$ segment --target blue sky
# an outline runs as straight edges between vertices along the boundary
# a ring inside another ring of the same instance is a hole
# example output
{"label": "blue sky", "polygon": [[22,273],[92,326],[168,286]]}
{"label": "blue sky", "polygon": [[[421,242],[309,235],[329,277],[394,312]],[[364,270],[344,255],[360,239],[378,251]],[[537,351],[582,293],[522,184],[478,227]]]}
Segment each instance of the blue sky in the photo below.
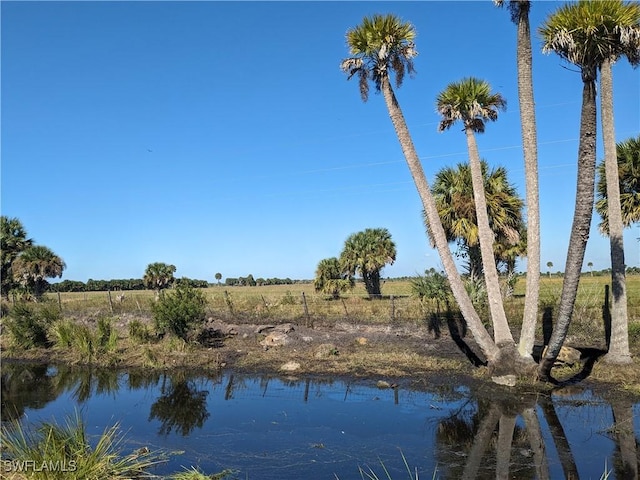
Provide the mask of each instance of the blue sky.
{"label": "blue sky", "polygon": [[[459,128],[437,133],[436,95],[449,83],[470,75],[486,80],[507,99],[508,109],[477,138],[481,155],[493,166],[504,165],[524,198],[524,178],[516,85],[515,30],[507,12],[487,1],[461,2],[2,2],[2,119],[1,214],[20,219],[35,242],[51,247],[68,264],[62,279],[141,278],[148,263],[159,261],[176,265],[176,275],[212,281],[216,271],[228,276],[311,278],[320,259],[339,255],[347,235],[368,228],[387,227],[397,246],[397,261],[384,269],[383,276],[414,275],[442,264],[424,235],[420,202],[380,95],[372,94],[366,104],[361,101],[356,81],[347,81],[338,64],[348,55],[344,32],[372,13],[395,13],[417,27],[416,78],[407,79],[397,94],[429,181],[440,168],[467,161],[466,142]],[[554,271],[563,270],[573,212],[582,82],[577,72],[554,55],[542,55],[540,38],[534,36],[534,83],[538,123],[543,269],[550,260]],[[640,132],[640,72],[621,62],[614,67],[615,124],[618,141]],[[610,266],[608,240],[596,231],[597,213],[584,262],[599,270]],[[626,263],[632,267],[640,265],[639,230],[636,225],[625,232]],[[534,1],[530,19],[534,31],[561,3]]]}

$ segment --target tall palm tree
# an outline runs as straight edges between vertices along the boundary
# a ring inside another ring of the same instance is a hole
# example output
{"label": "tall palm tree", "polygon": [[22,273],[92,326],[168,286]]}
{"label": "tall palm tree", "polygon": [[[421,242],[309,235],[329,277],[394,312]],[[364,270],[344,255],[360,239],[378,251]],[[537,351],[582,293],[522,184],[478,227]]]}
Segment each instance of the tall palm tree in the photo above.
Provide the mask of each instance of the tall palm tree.
{"label": "tall palm tree", "polygon": [[640,5],[636,3],[625,3],[620,0],[605,1],[606,12],[601,22],[605,58],[600,67],[601,77],[601,111],[605,158],[605,173],[610,212],[608,216],[611,263],[612,292],[611,311],[612,326],[608,353],[603,359],[612,363],[631,363],[628,338],[628,321],[623,232],[624,227],[621,209],[613,107],[613,95],[612,64],[624,55],[634,67],[640,64]]}
{"label": "tall palm tree", "polygon": [[461,81],[449,84],[437,97],[437,110],[442,118],[438,126],[439,131],[447,130],[459,121],[462,122],[466,136],[478,231],[478,239],[480,246],[485,283],[494,330],[494,339],[499,346],[513,344],[513,338],[507,321],[501,294],[498,274],[493,251],[494,234],[491,229],[484,186],[481,162],[475,138],[475,133],[484,133],[486,121],[497,121],[498,111],[506,109],[506,102],[500,94],[492,93],[490,85],[486,82],[469,76]]}
{"label": "tall palm tree", "polygon": [[335,299],[339,298],[341,293],[349,290],[353,288],[355,283],[352,276],[343,275],[339,260],[335,257],[331,257],[320,261],[317,267],[314,282],[314,287],[315,291],[330,295]]}
{"label": "tall palm tree", "polygon": [[392,264],[396,257],[396,248],[387,229],[382,228],[369,229],[350,235],[346,240],[339,260],[344,275],[348,278],[358,274],[362,276],[366,290],[371,298],[379,298],[381,294],[380,277],[381,269],[387,264]]}
{"label": "tall palm tree", "polygon": [[[531,4],[530,0],[509,0],[508,5],[512,22],[517,25],[517,62],[518,90],[525,170],[525,179],[527,214],[527,267],[525,301],[522,327],[518,347],[521,355],[531,355],[535,339],[535,330],[537,321],[540,281],[540,222],[537,151],[537,135],[533,86],[531,33],[529,19],[529,15]],[[496,5],[501,6],[505,4],[505,0],[493,0]]]}
{"label": "tall palm tree", "polygon": [[1,287],[1,293],[2,297],[7,298],[10,290],[16,285],[12,273],[12,264],[18,255],[27,248],[33,245],[32,239],[27,239],[27,232],[18,218],[10,218],[6,216],[0,216],[0,258],[1,269],[0,273]]}
{"label": "tall palm tree", "polygon": [[[621,212],[624,226],[628,227],[634,223],[640,222],[640,135],[635,138],[630,138],[617,144],[617,159]],[[608,196],[607,181],[605,169],[605,161],[598,166],[598,177],[596,210],[601,217],[599,229],[603,234],[608,234],[609,230],[608,213]]]}
{"label": "tall palm tree", "polygon": [[66,266],[63,260],[47,247],[38,245],[28,247],[17,256],[12,265],[13,278],[29,292],[33,294],[36,301],[42,297],[46,290],[48,283],[46,279],[49,278],[61,277]]}
{"label": "tall palm tree", "polygon": [[173,274],[177,271],[175,266],[160,262],[156,262],[148,265],[143,278],[143,282],[146,288],[155,290],[156,294],[156,298],[158,298],[162,290],[168,288],[173,283],[175,279]]}
{"label": "tall palm tree", "polygon": [[[479,241],[473,190],[470,170],[468,164],[459,164],[455,167],[446,167],[437,172],[432,189],[442,222],[450,242],[457,242],[468,262],[470,278],[478,278],[483,272]],[[495,235],[493,247],[496,261],[505,265],[511,265],[514,256],[523,256],[525,242],[520,233],[525,231],[522,213],[523,201],[518,195],[515,187],[508,182],[506,168],[500,167],[490,170],[487,163],[482,159],[481,165],[490,226]]]}
{"label": "tall palm tree", "polygon": [[541,380],[551,380],[551,370],[563,344],[572,318],[593,213],[596,158],[596,137],[597,123],[596,88],[597,72],[607,56],[609,37],[605,32],[608,28],[603,20],[606,16],[607,1],[583,1],[562,6],[548,17],[538,31],[543,40],[543,53],[556,52],[562,59],[579,67],[583,84],[577,169],[577,183],[575,208],[565,267],[565,272],[557,319],[544,357],[540,362],[538,375]]}
{"label": "tall palm tree", "polygon": [[414,41],[416,35],[413,25],[394,15],[374,15],[363,19],[362,23],[348,30],[346,36],[350,57],[341,61],[341,68],[350,78],[358,76],[361,96],[364,102],[368,99],[369,81],[373,82],[377,90],[381,91],[404,156],[422,202],[424,211],[433,234],[433,239],[460,310],[477,343],[490,363],[499,361],[500,351],[486,329],[474,307],[456,267],[452,253],[449,249],[446,235],[438,214],[437,209],[403,114],[391,84],[391,75],[395,75],[396,87],[401,86],[406,73],[414,74],[413,60],[417,54]]}

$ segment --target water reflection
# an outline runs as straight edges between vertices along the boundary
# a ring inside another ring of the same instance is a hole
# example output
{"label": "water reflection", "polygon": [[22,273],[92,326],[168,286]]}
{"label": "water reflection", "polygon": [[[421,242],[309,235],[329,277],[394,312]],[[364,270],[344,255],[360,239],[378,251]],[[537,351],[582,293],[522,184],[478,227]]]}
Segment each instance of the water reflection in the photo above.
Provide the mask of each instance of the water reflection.
{"label": "water reflection", "polygon": [[162,375],[161,395],[151,406],[149,420],[157,419],[161,421],[159,435],[168,435],[174,430],[183,436],[187,436],[196,428],[201,428],[210,415],[207,410],[207,399],[208,391],[198,387],[195,381],[189,379],[182,373],[177,373],[172,376]]}
{"label": "water reflection", "polygon": [[2,365],[2,422],[18,418],[64,418],[76,405],[99,431],[118,421],[127,433],[128,441],[134,446],[147,445],[169,451],[185,450],[184,456],[163,467],[159,474],[180,470],[182,465],[197,465],[210,472],[234,467],[251,478],[361,478],[356,467],[367,464],[376,470],[382,460],[393,478],[407,478],[398,448],[413,468],[417,468],[421,478],[432,478],[435,471],[440,479],[508,479],[601,478],[607,464],[611,479],[638,479],[640,405],[621,397],[599,398],[588,390],[560,390],[546,394],[510,394],[499,389],[456,384],[430,385],[419,391],[400,388],[382,390],[375,388],[375,383],[313,378],[254,377],[229,373],[206,377],[177,372],[116,371],[8,364]]}

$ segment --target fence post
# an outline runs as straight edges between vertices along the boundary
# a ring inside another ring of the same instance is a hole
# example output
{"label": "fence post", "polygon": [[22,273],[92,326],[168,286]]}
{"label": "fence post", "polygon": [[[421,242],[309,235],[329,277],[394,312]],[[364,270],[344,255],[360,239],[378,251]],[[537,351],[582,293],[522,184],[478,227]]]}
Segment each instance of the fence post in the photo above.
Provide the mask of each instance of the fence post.
{"label": "fence post", "polygon": [[233,307],[233,305],[230,297],[227,290],[225,290],[224,293],[225,301],[227,305],[232,316],[234,316]]}
{"label": "fence post", "polygon": [[394,322],[395,322],[395,305],[394,296],[392,295],[390,296],[391,304],[391,321]]}
{"label": "fence post", "polygon": [[61,295],[59,291],[57,293],[59,308],[60,312],[62,312],[63,308],[62,310]]}
{"label": "fence post", "polygon": [[114,312],[113,304],[112,300],[110,290],[107,290],[109,304],[110,306],[110,310],[113,315]]}
{"label": "fence post", "polygon": [[302,296],[304,309],[306,320],[306,325],[308,328],[310,321],[308,309],[305,293],[303,292],[302,291]]}

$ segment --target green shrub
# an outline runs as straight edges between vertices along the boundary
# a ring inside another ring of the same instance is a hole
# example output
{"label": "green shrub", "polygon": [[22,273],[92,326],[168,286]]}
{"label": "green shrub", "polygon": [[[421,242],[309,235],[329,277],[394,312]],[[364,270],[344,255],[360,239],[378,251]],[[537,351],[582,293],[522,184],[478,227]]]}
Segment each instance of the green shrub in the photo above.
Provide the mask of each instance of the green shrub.
{"label": "green shrub", "polygon": [[133,320],[129,323],[128,330],[130,339],[131,338],[139,343],[148,343],[151,339],[151,334],[147,325],[138,320]]}
{"label": "green shrub", "polygon": [[6,324],[7,329],[10,334],[14,344],[19,347],[27,349],[35,347],[48,347],[50,344],[47,333],[48,328],[54,318],[59,318],[59,314],[55,315],[45,306],[40,306],[30,305],[26,303],[18,303],[10,310]]}
{"label": "green shrub", "polygon": [[297,298],[293,296],[292,292],[290,290],[286,290],[285,294],[281,299],[279,303],[281,304],[279,305],[295,305],[299,304],[299,302]]}
{"label": "green shrub", "polygon": [[77,350],[83,357],[90,359],[95,352],[95,345],[94,336],[88,326],[81,324],[74,324],[72,336],[73,334],[72,342],[73,348]]}
{"label": "green shrub", "polygon": [[163,294],[152,306],[153,315],[155,323],[156,329],[160,334],[171,333],[185,340],[188,332],[194,325],[204,320],[206,311],[206,300],[204,294],[184,282],[179,282],[172,291]]}
{"label": "green shrub", "polygon": [[68,320],[62,320],[54,323],[51,329],[51,333],[54,339],[55,345],[60,348],[68,348],[72,347],[74,342],[74,338],[75,324]]}
{"label": "green shrub", "polygon": [[96,341],[98,349],[102,351],[111,351],[115,350],[117,342],[117,331],[113,328],[111,319],[107,318],[100,318],[97,324]]}

